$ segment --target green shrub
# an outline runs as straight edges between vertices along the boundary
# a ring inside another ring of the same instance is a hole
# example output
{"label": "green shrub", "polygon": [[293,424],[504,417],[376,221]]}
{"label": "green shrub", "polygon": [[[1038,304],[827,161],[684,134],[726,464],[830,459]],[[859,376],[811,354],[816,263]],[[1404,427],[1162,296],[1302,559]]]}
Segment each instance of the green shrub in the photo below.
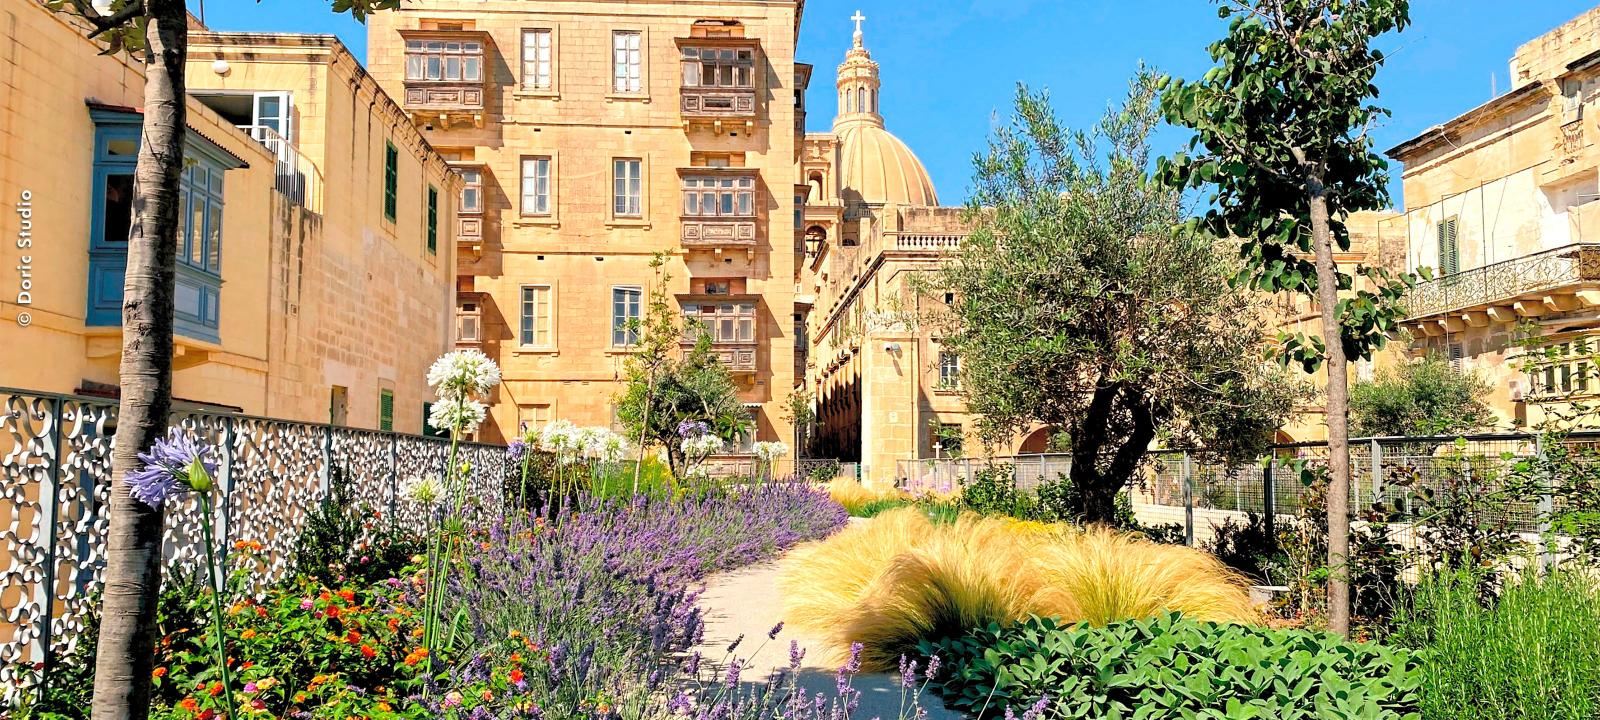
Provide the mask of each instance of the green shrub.
{"label": "green shrub", "polygon": [[1478,568],[1442,570],[1423,578],[1397,620],[1393,641],[1417,649],[1424,658],[1421,699],[1424,718],[1460,720],[1515,718],[1523,720],[1572,720],[1600,718],[1600,596],[1591,579],[1564,571],[1541,576],[1531,568],[1507,580],[1500,592],[1484,598],[1486,572]]}
{"label": "green shrub", "polygon": [[1014,517],[1025,518],[1030,516],[1034,505],[1033,498],[1017,489],[1012,464],[1000,464],[981,468],[974,473],[971,481],[963,484],[961,495],[962,503],[966,510],[987,515],[1009,515]]}
{"label": "green shrub", "polygon": [[1418,661],[1409,650],[1346,641],[1325,633],[1189,621],[1174,613],[1154,619],[1115,622],[1099,628],[1082,623],[1065,627],[1050,618],[1034,618],[1002,628],[995,625],[954,640],[922,644],[923,653],[940,657],[947,669],[932,681],[952,708],[987,718],[1049,697],[1045,718],[1257,718],[1279,720],[1323,718],[1368,718],[1376,720],[1415,718],[1418,702]]}

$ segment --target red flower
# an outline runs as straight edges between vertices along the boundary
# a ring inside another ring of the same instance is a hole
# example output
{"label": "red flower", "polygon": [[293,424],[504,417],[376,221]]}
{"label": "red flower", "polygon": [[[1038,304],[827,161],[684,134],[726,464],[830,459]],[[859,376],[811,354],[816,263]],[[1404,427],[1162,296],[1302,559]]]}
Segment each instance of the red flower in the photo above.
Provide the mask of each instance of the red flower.
{"label": "red flower", "polygon": [[212,696],[216,696],[221,694],[223,690],[223,685],[219,682],[214,682],[207,691]]}
{"label": "red flower", "polygon": [[513,669],[509,675],[510,680],[514,685],[522,682],[524,678],[524,672],[520,669]]}
{"label": "red flower", "polygon": [[355,628],[348,631],[346,637],[346,641],[352,644],[360,643],[361,635]]}
{"label": "red flower", "polygon": [[345,602],[349,603],[354,601],[354,592],[348,589],[338,590],[338,594]]}
{"label": "red flower", "polygon": [[363,644],[361,647],[361,652],[363,656],[370,659],[375,657],[377,653],[370,645]]}
{"label": "red flower", "polygon": [[197,716],[197,720],[212,720],[216,715],[214,710],[207,708],[199,713]]}

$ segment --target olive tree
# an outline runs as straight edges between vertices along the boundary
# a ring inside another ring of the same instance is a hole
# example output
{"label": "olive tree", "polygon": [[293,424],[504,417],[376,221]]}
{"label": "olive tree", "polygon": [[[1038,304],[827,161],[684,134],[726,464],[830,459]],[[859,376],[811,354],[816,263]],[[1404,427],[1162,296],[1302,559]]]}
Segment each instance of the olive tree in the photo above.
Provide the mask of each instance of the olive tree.
{"label": "olive tree", "polygon": [[997,442],[1041,423],[1064,434],[1072,457],[1070,476],[1084,518],[1091,522],[1114,522],[1116,493],[1136,474],[1154,441],[1202,448],[1228,458],[1253,458],[1287,417],[1297,387],[1281,381],[1260,350],[1259,299],[1229,286],[1238,265],[1223,241],[1180,224],[1183,211],[1181,193],[1150,178],[1150,133],[1158,121],[1154,76],[1141,71],[1124,102],[1088,131],[1072,131],[1058,123],[1046,94],[1018,87],[1014,116],[975,158],[975,188],[965,214],[973,229],[963,245],[925,284],[955,300],[936,318],[941,346],[960,356],[961,388],[986,442]]}

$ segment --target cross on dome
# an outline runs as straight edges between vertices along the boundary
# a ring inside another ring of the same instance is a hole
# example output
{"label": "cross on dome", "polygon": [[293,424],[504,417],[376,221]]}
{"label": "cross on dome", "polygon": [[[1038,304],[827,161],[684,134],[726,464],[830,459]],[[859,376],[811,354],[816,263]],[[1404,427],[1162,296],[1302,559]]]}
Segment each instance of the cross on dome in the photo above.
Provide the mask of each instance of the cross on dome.
{"label": "cross on dome", "polygon": [[853,36],[854,46],[858,48],[863,47],[863,39],[862,22],[867,19],[858,8],[849,19],[855,22],[855,28]]}

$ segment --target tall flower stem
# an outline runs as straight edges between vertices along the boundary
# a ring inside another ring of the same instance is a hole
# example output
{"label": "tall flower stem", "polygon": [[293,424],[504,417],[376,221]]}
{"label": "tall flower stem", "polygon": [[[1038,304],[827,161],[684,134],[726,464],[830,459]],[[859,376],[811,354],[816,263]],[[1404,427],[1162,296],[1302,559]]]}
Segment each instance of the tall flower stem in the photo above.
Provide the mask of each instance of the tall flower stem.
{"label": "tall flower stem", "polygon": [[[424,624],[424,647],[429,651],[426,659],[428,671],[432,673],[434,658],[438,652],[440,607],[446,584],[446,568],[454,530],[447,521],[447,516],[441,524],[441,529],[430,542],[428,577],[429,583]],[[451,443],[447,458],[446,481],[455,484],[455,503],[446,506],[446,515],[452,512],[461,512],[465,497],[465,479],[461,477],[456,461],[461,431],[459,427],[451,429]]]}
{"label": "tall flower stem", "polygon": [[239,717],[235,708],[231,676],[227,661],[221,597],[222,589],[218,582],[211,516],[213,508],[209,494],[201,494],[198,499],[205,552],[205,562],[208,582],[211,594],[213,630],[216,640],[216,660],[222,683],[227,717],[231,720]]}

